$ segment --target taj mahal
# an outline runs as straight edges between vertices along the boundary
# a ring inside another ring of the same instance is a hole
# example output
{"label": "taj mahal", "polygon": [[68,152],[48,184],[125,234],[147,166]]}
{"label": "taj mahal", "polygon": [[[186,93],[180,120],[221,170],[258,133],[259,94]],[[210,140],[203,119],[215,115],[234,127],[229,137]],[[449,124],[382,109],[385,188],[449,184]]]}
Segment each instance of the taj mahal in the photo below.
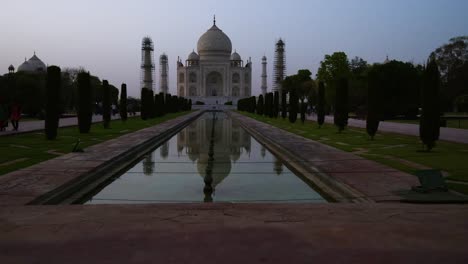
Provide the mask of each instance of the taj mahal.
{"label": "taj mahal", "polygon": [[251,96],[252,80],[252,64],[251,59],[247,60],[245,64],[240,55],[236,51],[232,52],[232,44],[230,38],[220,29],[216,25],[216,19],[214,19],[212,27],[199,38],[197,45],[197,52],[193,51],[189,54],[184,64],[180,58],[177,62],[177,92],[179,96],[185,97],[190,99],[194,102],[199,101],[208,104],[223,104],[229,101],[236,103],[238,99]]}

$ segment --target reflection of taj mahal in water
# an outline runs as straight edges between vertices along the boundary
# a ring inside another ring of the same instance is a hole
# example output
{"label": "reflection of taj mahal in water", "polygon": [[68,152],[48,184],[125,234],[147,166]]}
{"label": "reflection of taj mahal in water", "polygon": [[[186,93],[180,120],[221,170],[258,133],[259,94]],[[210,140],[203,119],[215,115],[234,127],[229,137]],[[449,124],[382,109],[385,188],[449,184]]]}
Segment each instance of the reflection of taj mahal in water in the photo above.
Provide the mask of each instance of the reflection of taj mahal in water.
{"label": "reflection of taj mahal in water", "polygon": [[[225,118],[225,114],[217,113],[216,125],[214,141],[215,141],[214,149],[216,162],[213,168],[213,188],[230,174],[232,162],[236,162],[244,151],[250,154],[251,142],[251,136],[246,132],[235,122],[231,119]],[[181,131],[177,137],[177,147],[178,151],[185,151],[190,159],[197,164],[197,168],[199,175],[204,176],[206,167],[208,162],[208,152],[211,135],[211,129],[213,120],[211,115],[204,115],[199,121],[193,123]]]}

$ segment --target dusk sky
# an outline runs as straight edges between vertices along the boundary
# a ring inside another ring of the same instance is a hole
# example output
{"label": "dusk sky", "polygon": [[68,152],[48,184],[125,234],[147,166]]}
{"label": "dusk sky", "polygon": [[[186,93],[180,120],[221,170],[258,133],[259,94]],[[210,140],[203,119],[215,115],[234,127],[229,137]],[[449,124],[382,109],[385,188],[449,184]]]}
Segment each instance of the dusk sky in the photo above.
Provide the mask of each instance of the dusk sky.
{"label": "dusk sky", "polygon": [[[287,75],[293,74],[299,69],[309,68],[314,76],[323,57],[336,51],[345,51],[349,58],[359,56],[371,63],[384,61],[387,54],[391,59],[424,63],[431,51],[445,43],[452,37],[468,34],[468,0],[329,0],[325,1],[299,0],[237,0],[233,1],[209,0],[194,1],[190,0],[151,1],[89,0],[72,1],[56,0],[29,0],[13,1],[1,0],[0,19],[0,73],[5,73],[10,63],[17,67],[35,52],[46,64],[64,67],[84,67],[93,74],[119,87],[122,82],[127,83],[130,96],[138,96],[140,87],[141,39],[149,35],[155,43],[155,57],[156,63],[162,51],[169,55],[170,92],[176,93],[175,69],[178,55],[184,60],[196,46],[198,39],[212,24],[213,14],[216,14],[217,24],[230,38],[233,45],[244,61],[251,56],[253,63],[253,95],[260,94],[261,56],[266,55],[268,59],[268,85],[271,90],[274,44],[280,37],[286,40]],[[157,74],[155,87],[159,90],[159,78]],[[159,72],[158,64],[155,72]]]}

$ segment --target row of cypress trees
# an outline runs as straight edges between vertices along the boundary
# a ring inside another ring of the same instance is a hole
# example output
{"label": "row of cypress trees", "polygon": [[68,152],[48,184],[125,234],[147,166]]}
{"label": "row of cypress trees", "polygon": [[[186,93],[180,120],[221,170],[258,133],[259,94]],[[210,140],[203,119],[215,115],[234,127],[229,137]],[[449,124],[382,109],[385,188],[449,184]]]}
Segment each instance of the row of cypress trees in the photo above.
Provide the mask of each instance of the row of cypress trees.
{"label": "row of cypress trees", "polygon": [[[440,78],[440,73],[437,63],[432,59],[426,66],[423,77],[423,84],[421,92],[421,100],[422,112],[420,118],[419,134],[421,140],[427,151],[429,151],[435,146],[435,142],[439,139],[440,129],[440,106],[439,102]],[[368,95],[368,104],[366,124],[366,129],[369,136],[373,139],[378,130],[379,122],[384,118],[383,113],[383,102],[385,99],[379,89],[382,76],[380,76],[376,70],[369,72]]]}
{"label": "row of cypress trees", "polygon": [[168,113],[174,113],[184,111],[188,111],[192,109],[192,101],[188,99],[169,94],[160,93],[155,95],[151,89],[143,88],[141,91],[141,118],[144,120],[162,116]]}
{"label": "row of cypress trees", "polygon": [[[47,68],[47,72],[45,116],[45,132],[47,140],[52,140],[56,139],[59,125],[60,111],[60,103],[61,69],[56,66],[51,66]],[[91,128],[94,104],[93,99],[93,93],[91,83],[91,78],[89,72],[80,72],[77,76],[78,100],[77,114],[78,118],[78,128],[80,133],[89,133]],[[110,128],[111,112],[111,92],[109,83],[107,80],[103,80],[102,84],[103,88],[103,124],[104,128]],[[126,104],[127,98],[126,85],[122,83],[122,90],[120,104],[120,113],[123,121],[127,120],[127,111]]]}
{"label": "row of cypress trees", "polygon": [[257,108],[256,98],[257,97],[253,96],[251,97],[250,97],[242,99],[239,100],[237,106],[237,110],[241,111],[245,111],[251,113],[255,113]]}

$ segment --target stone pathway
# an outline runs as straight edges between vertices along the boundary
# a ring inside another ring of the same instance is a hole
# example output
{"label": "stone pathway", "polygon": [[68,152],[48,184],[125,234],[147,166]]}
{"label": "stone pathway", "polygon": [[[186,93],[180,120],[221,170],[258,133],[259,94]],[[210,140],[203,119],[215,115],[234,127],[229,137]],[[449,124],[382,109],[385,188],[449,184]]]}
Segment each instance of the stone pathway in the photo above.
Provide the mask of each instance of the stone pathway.
{"label": "stone pathway", "polygon": [[362,198],[380,202],[398,201],[403,200],[402,193],[410,191],[411,187],[420,185],[417,177],[361,157],[294,134],[231,111],[232,116],[236,119],[261,142],[269,146],[273,146],[273,152],[280,155],[285,154],[283,158],[286,163],[305,173],[313,183],[317,178],[322,178],[323,185],[320,186],[328,193],[338,189],[343,189],[342,193],[333,193],[331,198],[340,201],[362,202]]}
{"label": "stone pathway", "polygon": [[36,206],[2,207],[0,211],[0,263],[65,263],[69,264],[80,263],[226,263],[402,263],[468,263],[468,252],[466,248],[468,241],[468,207],[461,205],[349,204],[202,204],[162,205],[112,205]]}
{"label": "stone pathway", "polygon": [[71,153],[19,170],[0,176],[0,206],[13,205],[24,205],[40,197],[49,195],[55,190],[59,188],[64,192],[74,184],[84,180],[86,176],[93,172],[97,172],[106,166],[111,166],[111,161],[120,160],[123,165],[126,162],[131,162],[131,159],[138,158],[137,154],[145,148],[152,148],[153,139],[162,134],[172,134],[172,130],[185,123],[190,121],[200,115],[200,110],[192,113],[173,119],[167,121],[163,123],[98,144],[85,149],[83,153]]}
{"label": "stone pathway", "polygon": [[[27,133],[35,131],[39,131],[44,130],[44,126],[45,120],[38,120],[36,121],[31,121],[19,122],[19,130],[17,131],[11,130],[11,124],[7,129],[9,130],[4,131],[0,131],[0,136],[4,136],[18,134]],[[75,126],[79,123],[77,117],[73,117],[69,118],[61,118],[59,121],[59,127],[64,127]],[[92,123],[102,122],[102,115],[93,115]],[[120,115],[111,116],[112,120],[120,119]]]}
{"label": "stone pathway", "polygon": [[[400,123],[388,121],[384,121],[379,123],[379,131],[395,133],[415,136],[419,137],[419,125],[413,124]],[[443,127],[440,130],[440,140],[448,141],[452,142],[468,144],[468,129],[447,128]],[[351,127],[366,128],[366,120],[349,119],[347,124]],[[325,121],[329,123],[333,124],[333,116],[326,116]],[[316,115],[307,116],[307,119],[310,120],[316,121]]]}

